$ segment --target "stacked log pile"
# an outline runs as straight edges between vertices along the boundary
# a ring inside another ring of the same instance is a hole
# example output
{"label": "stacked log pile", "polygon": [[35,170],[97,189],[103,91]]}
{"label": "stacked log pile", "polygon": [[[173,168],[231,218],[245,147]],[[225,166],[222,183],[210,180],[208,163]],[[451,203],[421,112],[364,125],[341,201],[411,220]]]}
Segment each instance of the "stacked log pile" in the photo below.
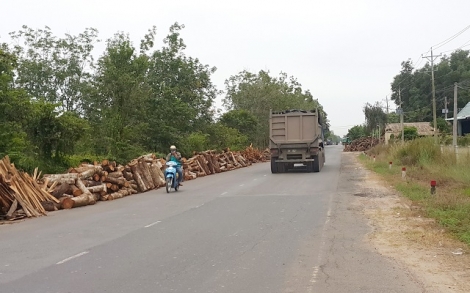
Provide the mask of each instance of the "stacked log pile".
{"label": "stacked log pile", "polygon": [[239,152],[231,152],[228,148],[225,151],[219,154],[212,150],[198,153],[189,159],[184,161],[183,167],[185,180],[190,180],[209,175],[228,171],[244,167],[250,166],[253,162],[246,158]]}
{"label": "stacked log pile", "polygon": [[0,161],[0,213],[5,219],[10,220],[20,219],[26,217],[37,217],[42,215],[46,215],[46,211],[51,211],[56,210],[59,203],[57,199],[50,195],[47,188],[47,184],[39,184],[36,179],[40,176],[36,169],[32,177],[26,173],[19,172],[10,161],[8,155]]}
{"label": "stacked log pile", "polygon": [[152,153],[135,159],[125,166],[119,165],[117,167],[116,162],[104,160],[99,164],[83,164],[76,168],[70,168],[66,174],[58,174],[44,175],[44,179],[47,180],[49,186],[52,190],[52,195],[56,197],[61,203],[60,208],[65,209],[95,204],[98,201],[107,201],[121,198],[130,195],[164,186],[164,177],[161,163]]}
{"label": "stacked log pile", "polygon": [[[148,154],[135,159],[125,166],[119,165],[112,161],[105,160],[91,164],[83,163],[79,166],[68,170],[63,174],[46,174],[41,177],[36,168],[33,176],[17,171],[14,165],[10,163],[9,158],[5,157],[0,163],[0,216],[9,219],[15,219],[45,215],[47,211],[54,211],[60,209],[70,209],[94,204],[98,201],[110,201],[165,186],[164,171],[166,163],[164,159],[159,159],[153,154]],[[184,180],[190,180],[209,175],[228,171],[249,166],[254,163],[268,161],[270,157],[269,150],[261,151],[251,146],[241,152],[233,152],[226,148],[221,154],[212,150],[196,153],[190,159],[183,159]]]}
{"label": "stacked log pile", "polygon": [[345,146],[343,151],[345,152],[349,152],[366,151],[372,148],[380,143],[380,140],[377,138],[365,137],[354,140],[350,144]]}
{"label": "stacked log pile", "polygon": [[242,153],[243,157],[253,163],[264,162],[270,161],[271,154],[270,153],[269,149],[265,149],[264,151],[260,151],[259,149],[253,148],[251,144],[250,147],[246,148]]}

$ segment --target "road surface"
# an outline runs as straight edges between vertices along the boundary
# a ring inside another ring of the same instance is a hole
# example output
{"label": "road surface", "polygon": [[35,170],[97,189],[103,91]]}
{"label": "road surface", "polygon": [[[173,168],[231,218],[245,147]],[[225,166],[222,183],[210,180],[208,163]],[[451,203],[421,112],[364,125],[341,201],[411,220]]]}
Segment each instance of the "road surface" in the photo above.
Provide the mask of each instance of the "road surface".
{"label": "road surface", "polygon": [[34,293],[59,292],[77,293],[98,292],[164,292],[251,292],[255,293],[294,292],[422,292],[422,287],[411,274],[391,261],[377,254],[364,240],[369,228],[365,219],[349,207],[359,180],[346,161],[341,162],[341,146],[328,146],[326,164],[321,173],[292,172],[285,174],[271,174],[269,163],[256,164],[250,167],[186,182],[179,192],[168,194],[162,189],[92,206],[51,213],[47,216],[10,225],[0,226],[0,292]]}

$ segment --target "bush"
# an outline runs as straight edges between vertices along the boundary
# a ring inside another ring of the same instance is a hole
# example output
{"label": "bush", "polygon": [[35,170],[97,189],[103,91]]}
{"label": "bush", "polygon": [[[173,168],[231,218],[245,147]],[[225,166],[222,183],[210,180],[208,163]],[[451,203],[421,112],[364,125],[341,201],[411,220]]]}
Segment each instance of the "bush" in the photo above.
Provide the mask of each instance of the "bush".
{"label": "bush", "polygon": [[397,157],[403,165],[416,165],[421,164],[421,165],[435,161],[439,160],[440,162],[441,157],[441,153],[440,146],[434,143],[433,138],[420,138],[408,142],[401,148],[397,152]]}

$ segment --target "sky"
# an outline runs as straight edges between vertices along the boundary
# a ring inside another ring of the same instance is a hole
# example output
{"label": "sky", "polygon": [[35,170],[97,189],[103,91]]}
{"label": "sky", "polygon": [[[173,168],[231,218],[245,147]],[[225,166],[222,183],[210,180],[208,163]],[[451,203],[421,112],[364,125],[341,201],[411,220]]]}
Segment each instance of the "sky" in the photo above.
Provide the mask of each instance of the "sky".
{"label": "sky", "polygon": [[[100,38],[105,41],[119,31],[128,32],[136,47],[144,35],[154,24],[157,28],[157,46],[161,46],[161,40],[167,35],[169,27],[176,22],[186,25],[181,35],[187,46],[186,55],[198,58],[204,64],[218,68],[212,80],[219,90],[223,90],[225,80],[243,70],[253,71],[268,70],[276,76],[282,71],[294,77],[321,103],[328,114],[332,130],[343,137],[352,126],[364,123],[363,107],[366,103],[383,102],[391,95],[390,84],[401,69],[401,62],[410,59],[421,68],[427,62],[420,57],[432,47],[454,35],[469,25],[470,0],[388,0],[333,0],[325,1],[309,0],[271,1],[251,0],[224,1],[202,0],[135,0],[131,1],[87,0],[76,1],[62,0],[3,0],[1,4],[0,42],[10,42],[8,33],[20,29],[23,24],[33,28],[50,27],[56,36],[61,36],[65,33],[78,34],[88,27],[98,28]],[[444,51],[446,55],[470,40],[470,29],[447,44],[434,51],[435,55]],[[104,50],[104,43],[96,47],[97,58]],[[221,95],[216,102],[217,107],[222,108]]]}

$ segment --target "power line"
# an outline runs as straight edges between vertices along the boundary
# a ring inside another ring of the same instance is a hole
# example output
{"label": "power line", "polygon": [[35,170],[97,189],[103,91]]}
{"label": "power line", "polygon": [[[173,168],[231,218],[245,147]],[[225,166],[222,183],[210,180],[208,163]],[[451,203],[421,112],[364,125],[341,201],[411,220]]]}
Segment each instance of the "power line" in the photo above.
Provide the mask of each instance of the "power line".
{"label": "power line", "polygon": [[469,25],[454,35],[447,39],[433,46],[432,47],[432,48],[437,49],[443,46],[456,38],[470,28],[470,25]]}

